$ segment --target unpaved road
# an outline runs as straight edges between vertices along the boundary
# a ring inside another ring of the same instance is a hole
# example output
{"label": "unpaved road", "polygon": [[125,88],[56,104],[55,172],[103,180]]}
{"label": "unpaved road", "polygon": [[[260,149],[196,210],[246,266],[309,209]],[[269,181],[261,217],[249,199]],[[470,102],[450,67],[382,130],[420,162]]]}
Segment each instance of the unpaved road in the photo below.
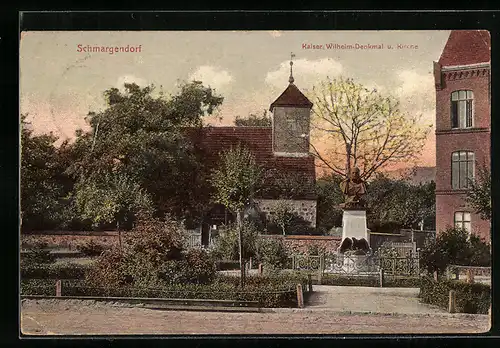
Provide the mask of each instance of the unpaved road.
{"label": "unpaved road", "polygon": [[106,334],[110,335],[133,334],[181,334],[185,335],[196,334],[344,334],[352,333],[361,334],[375,333],[379,334],[408,333],[470,333],[485,332],[489,330],[489,317],[485,315],[466,315],[462,314],[450,315],[415,315],[347,314],[324,310],[311,311],[307,310],[291,310],[274,313],[249,313],[170,311],[128,307],[90,301],[64,300],[23,300],[21,311],[21,327],[24,335],[73,335]]}

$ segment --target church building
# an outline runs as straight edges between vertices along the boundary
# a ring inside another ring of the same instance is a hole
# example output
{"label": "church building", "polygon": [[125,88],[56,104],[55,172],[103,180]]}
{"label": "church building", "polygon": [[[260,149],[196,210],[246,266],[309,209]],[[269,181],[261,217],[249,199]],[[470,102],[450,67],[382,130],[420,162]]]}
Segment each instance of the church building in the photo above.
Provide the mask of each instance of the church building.
{"label": "church building", "polygon": [[465,201],[466,194],[469,187],[469,179],[475,179],[479,166],[490,167],[491,82],[490,75],[491,70],[490,55],[490,36],[488,31],[476,30],[453,30],[450,35],[438,62],[434,62],[434,72],[436,96],[436,228],[437,234],[450,226],[463,228],[490,241],[490,221],[482,220]]}
{"label": "church building", "polygon": [[[268,188],[257,194],[254,200],[255,207],[264,222],[269,214],[273,214],[273,209],[279,201],[285,201],[302,220],[312,227],[316,227],[315,159],[309,151],[309,142],[311,110],[313,105],[295,84],[292,69],[293,62],[290,62],[290,71],[289,84],[280,96],[271,104],[269,109],[272,114],[272,127],[236,127],[232,126],[214,127],[203,127],[196,135],[194,142],[205,150],[206,155],[205,161],[214,167],[218,166],[220,153],[232,147],[241,146],[248,148],[254,156],[256,162],[264,171],[265,183],[269,184]],[[232,214],[221,206],[214,206],[207,221],[202,225],[202,240],[204,245],[209,243],[207,235],[219,226],[235,220]],[[297,185],[291,185],[289,191],[286,186],[286,182],[299,183],[300,190],[295,192]],[[277,191],[273,184],[280,179],[283,185]]]}

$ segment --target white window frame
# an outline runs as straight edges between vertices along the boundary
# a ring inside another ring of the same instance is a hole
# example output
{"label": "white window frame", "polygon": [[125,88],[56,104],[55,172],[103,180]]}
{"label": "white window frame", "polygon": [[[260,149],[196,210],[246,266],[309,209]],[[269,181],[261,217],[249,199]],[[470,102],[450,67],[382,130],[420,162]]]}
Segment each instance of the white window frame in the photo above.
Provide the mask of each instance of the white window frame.
{"label": "white window frame", "polygon": [[[451,105],[450,112],[450,120],[452,129],[466,129],[474,127],[474,94],[472,90],[456,90],[451,93],[450,101]],[[457,123],[454,127],[454,103],[456,103],[456,111]]]}
{"label": "white window frame", "polygon": [[[475,154],[473,151],[465,150],[460,150],[452,152],[451,157],[451,185],[452,189],[469,189],[469,179],[475,179]],[[462,174],[462,163],[464,163],[465,168],[465,172]],[[470,171],[472,174],[470,177],[468,174]],[[465,175],[465,182],[462,181]],[[458,167],[457,171],[454,167]],[[462,158],[464,154],[465,159]],[[459,177],[455,177],[456,174]],[[470,170],[470,165],[472,167]]]}
{"label": "white window frame", "polygon": [[455,228],[461,228],[467,231],[470,235],[472,231],[472,224],[471,213],[467,211],[457,211],[455,212],[454,213],[454,224]]}

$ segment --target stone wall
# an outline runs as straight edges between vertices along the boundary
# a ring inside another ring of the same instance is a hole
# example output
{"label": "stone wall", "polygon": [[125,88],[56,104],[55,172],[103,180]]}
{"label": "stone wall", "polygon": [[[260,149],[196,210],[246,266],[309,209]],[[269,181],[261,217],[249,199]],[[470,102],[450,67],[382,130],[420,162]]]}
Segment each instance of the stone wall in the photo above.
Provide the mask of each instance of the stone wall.
{"label": "stone wall", "polygon": [[281,200],[259,199],[254,200],[258,205],[260,211],[266,215],[270,214],[278,203],[282,201],[290,205],[296,213],[306,221],[310,222],[312,227],[316,227],[316,200],[297,200],[287,199]]}

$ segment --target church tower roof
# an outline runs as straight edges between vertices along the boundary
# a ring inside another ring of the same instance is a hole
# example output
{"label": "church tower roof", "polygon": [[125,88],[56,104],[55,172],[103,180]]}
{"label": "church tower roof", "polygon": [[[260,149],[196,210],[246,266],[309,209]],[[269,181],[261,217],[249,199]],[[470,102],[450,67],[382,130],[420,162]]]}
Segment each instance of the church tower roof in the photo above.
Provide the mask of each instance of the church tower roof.
{"label": "church tower roof", "polygon": [[[302,108],[311,108],[314,104],[294,85],[293,69],[293,63],[294,62],[290,61],[290,69],[289,86],[285,90],[270,106],[270,111],[273,111],[274,107],[279,106],[284,106]],[[294,56],[292,53],[292,58]]]}
{"label": "church tower roof", "polygon": [[486,63],[490,61],[490,35],[488,31],[484,30],[452,30],[439,60],[440,66],[455,66],[468,65],[482,63]]}

